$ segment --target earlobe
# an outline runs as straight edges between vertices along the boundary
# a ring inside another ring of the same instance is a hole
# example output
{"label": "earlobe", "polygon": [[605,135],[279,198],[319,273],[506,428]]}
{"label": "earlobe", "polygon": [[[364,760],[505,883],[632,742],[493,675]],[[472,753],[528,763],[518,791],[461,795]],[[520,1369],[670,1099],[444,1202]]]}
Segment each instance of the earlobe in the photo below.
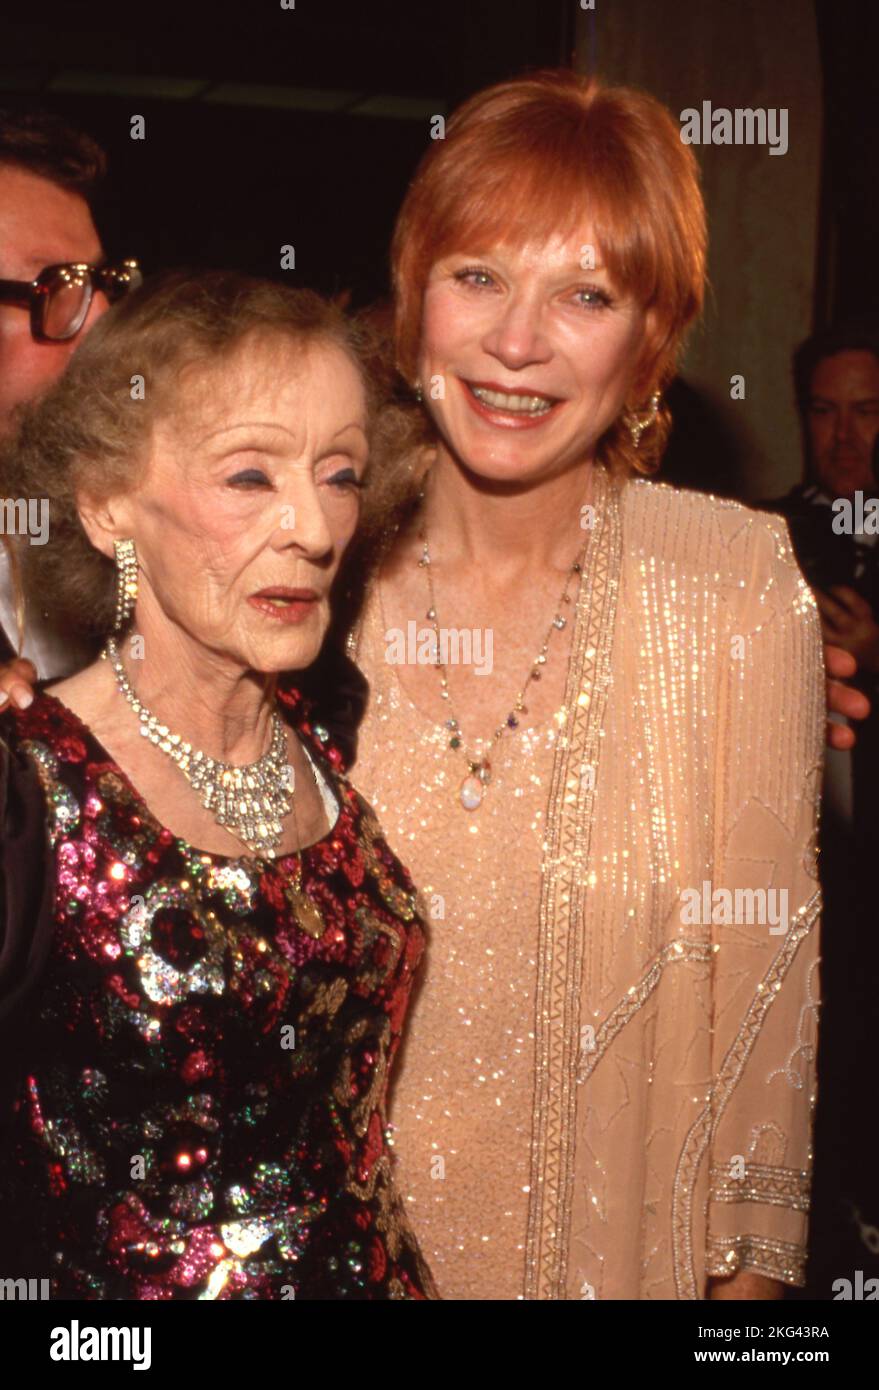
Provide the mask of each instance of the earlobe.
{"label": "earlobe", "polygon": [[88,539],[94,548],[109,558],[114,558],[115,553],[114,542],[125,534],[120,525],[119,518],[115,517],[112,504],[108,501],[100,502],[81,496],[77,500],[77,508],[81,523]]}

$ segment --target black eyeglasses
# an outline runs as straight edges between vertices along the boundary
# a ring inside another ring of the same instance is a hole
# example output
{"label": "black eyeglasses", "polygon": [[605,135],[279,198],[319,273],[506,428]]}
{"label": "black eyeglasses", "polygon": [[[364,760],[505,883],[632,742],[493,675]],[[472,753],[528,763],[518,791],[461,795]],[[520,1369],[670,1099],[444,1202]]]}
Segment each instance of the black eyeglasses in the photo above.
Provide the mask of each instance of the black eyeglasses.
{"label": "black eyeglasses", "polygon": [[33,281],[0,280],[0,303],[29,307],[31,332],[37,342],[59,342],[71,339],[80,331],[88,315],[95,291],[103,292],[111,304],[142,283],[142,274],[137,260],[125,260],[115,265],[94,266],[86,263],[63,263],[44,268]]}

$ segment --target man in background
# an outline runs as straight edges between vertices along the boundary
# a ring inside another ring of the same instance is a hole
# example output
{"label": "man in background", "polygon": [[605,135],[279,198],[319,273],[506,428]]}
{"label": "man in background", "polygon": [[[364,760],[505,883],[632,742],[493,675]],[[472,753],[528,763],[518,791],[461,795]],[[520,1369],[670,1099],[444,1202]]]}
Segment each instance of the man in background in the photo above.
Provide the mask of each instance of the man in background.
{"label": "man in background", "polygon": [[861,726],[855,750],[833,750],[827,761],[825,808],[860,835],[879,840],[879,799],[876,795],[879,722],[879,544],[877,516],[871,518],[872,498],[879,513],[879,487],[873,473],[873,455],[879,435],[879,322],[862,321],[835,326],[805,341],[794,356],[794,380],[806,456],[806,480],[783,497],[759,504],[786,517],[799,563],[813,590],[819,607],[825,641],[849,651],[858,663],[857,683],[874,704],[873,716]]}
{"label": "man in background", "polygon": [[[107,308],[109,300],[137,283],[139,275],[132,263],[107,268],[91,205],[106,171],[105,153],[91,138],[49,113],[33,112],[22,115],[0,110],[0,440],[11,431],[17,407],[44,391],[61,375],[80,338]],[[41,678],[61,677],[83,664],[86,655],[54,630],[49,616],[33,605],[28,608],[24,655],[32,660]],[[0,663],[9,660],[17,646],[18,624],[10,571],[10,543],[4,533],[0,547]],[[3,528],[15,513],[10,505],[0,515]]]}
{"label": "man in background", "polygon": [[800,566],[817,599],[824,640],[848,651],[858,662],[857,686],[872,702],[872,712],[859,728],[854,748],[827,748],[820,829],[820,871],[824,900],[822,931],[822,1020],[819,1043],[815,1159],[808,1298],[829,1298],[833,1281],[858,1268],[868,1277],[879,1277],[879,1252],[864,1234],[879,1225],[879,1202],[874,1157],[879,1131],[875,1114],[873,1020],[879,995],[879,905],[874,878],[879,842],[879,558],[877,481],[874,468],[879,442],[879,322],[861,321],[838,325],[805,341],[794,356],[794,380],[806,454],[806,481],[784,497],[760,505],[785,515]]}

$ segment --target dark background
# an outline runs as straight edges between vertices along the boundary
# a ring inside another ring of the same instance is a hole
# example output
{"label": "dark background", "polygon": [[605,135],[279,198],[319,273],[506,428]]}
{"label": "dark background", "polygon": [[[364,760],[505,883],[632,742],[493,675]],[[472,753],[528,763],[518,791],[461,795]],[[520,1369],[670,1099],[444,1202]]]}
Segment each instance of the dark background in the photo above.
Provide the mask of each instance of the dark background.
{"label": "dark background", "polygon": [[[351,288],[356,305],[386,292],[388,244],[396,208],[427,140],[430,114],[447,114],[466,94],[528,68],[569,62],[573,50],[577,0],[296,0],[295,10],[282,10],[278,1],[122,5],[118,3],[10,4],[0,20],[0,103],[41,102],[88,128],[110,152],[114,196],[101,218],[110,252],[138,255],[148,270],[176,264],[230,266],[272,276],[284,274],[329,293]],[[879,5],[873,0],[816,0],[825,82],[825,120],[819,257],[813,308],[815,327],[832,316],[879,304],[879,204],[874,194],[879,156]],[[296,272],[279,271],[280,246],[289,243],[296,248]],[[147,139],[129,138],[131,115],[145,116]],[[734,42],[733,6],[726,0],[698,0],[730,14]],[[601,26],[599,9],[586,22]],[[645,0],[651,7],[680,0]]]}
{"label": "dark background", "polygon": [[[297,0],[295,11],[282,10],[277,0],[254,3],[36,6],[0,21],[0,102],[34,98],[70,117],[93,133],[110,153],[114,203],[101,219],[110,250],[138,255],[148,270],[175,264],[229,266],[277,277],[282,244],[296,246],[296,280],[329,293],[350,287],[358,304],[386,292],[387,250],[396,210],[428,138],[430,114],[445,114],[467,93],[530,65],[558,65],[572,47],[573,7],[544,0],[512,0],[486,5]],[[139,80],[188,80],[192,90],[174,98],[143,94]],[[130,117],[137,112],[146,118],[146,140],[130,139]],[[243,94],[230,91],[230,84],[251,88]]]}

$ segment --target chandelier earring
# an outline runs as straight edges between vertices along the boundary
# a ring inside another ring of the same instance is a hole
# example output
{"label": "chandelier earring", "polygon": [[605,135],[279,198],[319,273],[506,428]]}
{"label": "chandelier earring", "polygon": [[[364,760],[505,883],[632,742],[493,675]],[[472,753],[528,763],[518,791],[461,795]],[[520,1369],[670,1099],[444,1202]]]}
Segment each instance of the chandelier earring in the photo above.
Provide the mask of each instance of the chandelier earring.
{"label": "chandelier earring", "polygon": [[134,541],[129,538],[114,541],[116,568],[116,608],[114,629],[117,633],[122,631],[134,610],[138,592],[137,559]]}
{"label": "chandelier earring", "polygon": [[658,416],[661,395],[660,391],[654,391],[650,397],[646,412],[638,415],[632,414],[624,418],[629,430],[633,446],[637,450],[640,446],[641,438],[645,431],[653,426]]}

